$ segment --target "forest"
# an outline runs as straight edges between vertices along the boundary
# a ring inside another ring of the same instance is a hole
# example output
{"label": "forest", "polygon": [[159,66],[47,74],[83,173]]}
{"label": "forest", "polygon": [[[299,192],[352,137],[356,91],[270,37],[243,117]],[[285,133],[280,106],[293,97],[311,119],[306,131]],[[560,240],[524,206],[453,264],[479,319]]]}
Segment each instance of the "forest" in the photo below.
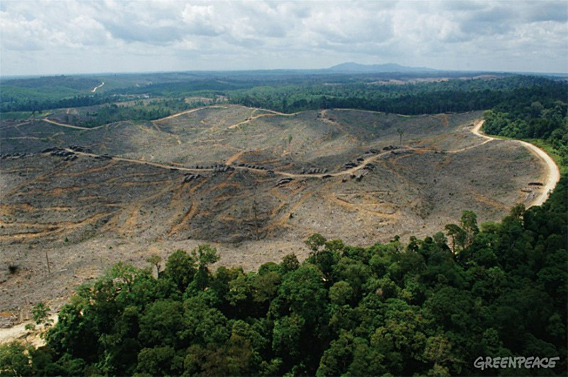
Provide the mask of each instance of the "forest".
{"label": "forest", "polygon": [[487,133],[507,137],[519,139],[527,139],[538,144],[539,140],[543,140],[556,151],[559,156],[563,156],[562,165],[568,167],[568,152],[567,101],[566,93],[562,94],[562,91],[556,92],[550,88],[533,87],[513,91],[507,100],[500,103],[491,110],[487,111],[484,115],[486,122],[483,128]]}
{"label": "forest", "polygon": [[[46,346],[36,348],[23,342],[0,346],[0,375],[128,375],[147,376],[170,375],[245,375],[249,376],[302,375],[328,376],[349,375],[392,375],[565,376],[568,369],[567,331],[568,277],[568,181],[565,174],[568,158],[567,83],[542,78],[515,77],[491,81],[457,81],[380,87],[359,82],[342,86],[306,85],[298,92],[296,86],[243,89],[228,95],[231,102],[288,111],[319,107],[352,107],[404,113],[486,109],[484,132],[505,137],[537,139],[556,152],[563,177],[546,203],[529,209],[517,204],[501,222],[478,223],[476,213],[464,209],[460,220],[421,240],[412,236],[407,244],[394,234],[391,241],[367,247],[352,246],[314,234],[305,242],[311,253],[303,262],[292,254],[247,273],[242,268],[210,267],[220,259],[213,247],[204,244],[193,250],[175,250],[165,261],[149,254],[145,270],[121,262],[91,284],[81,286],[60,312],[58,323],[50,327],[45,306],[39,303],[34,312],[37,327],[45,328]],[[477,361],[532,357],[531,368],[519,365],[502,367]]]}
{"label": "forest", "polygon": [[490,109],[500,104],[524,99],[524,96],[532,96],[542,94],[548,99],[554,99],[565,102],[568,83],[540,77],[522,76],[514,76],[491,80],[477,79],[454,80],[435,82],[412,82],[402,85],[390,84],[365,80],[340,84],[312,83],[274,87],[261,87],[230,93],[229,98],[232,102],[254,107],[264,107],[285,112],[294,112],[311,109],[330,108],[351,108],[409,115],[426,114],[449,112],[460,112]]}

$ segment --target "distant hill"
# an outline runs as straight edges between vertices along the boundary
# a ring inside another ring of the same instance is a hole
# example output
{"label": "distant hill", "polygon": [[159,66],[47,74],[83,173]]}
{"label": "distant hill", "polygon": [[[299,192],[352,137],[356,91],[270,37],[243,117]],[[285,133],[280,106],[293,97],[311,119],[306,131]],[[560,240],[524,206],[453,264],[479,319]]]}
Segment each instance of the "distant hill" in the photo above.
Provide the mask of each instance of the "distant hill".
{"label": "distant hill", "polygon": [[410,67],[392,63],[384,64],[365,65],[352,62],[347,62],[349,63],[344,63],[328,68],[327,71],[341,73],[379,73],[398,72],[403,73],[426,72],[436,72],[437,70],[429,68],[423,67]]}

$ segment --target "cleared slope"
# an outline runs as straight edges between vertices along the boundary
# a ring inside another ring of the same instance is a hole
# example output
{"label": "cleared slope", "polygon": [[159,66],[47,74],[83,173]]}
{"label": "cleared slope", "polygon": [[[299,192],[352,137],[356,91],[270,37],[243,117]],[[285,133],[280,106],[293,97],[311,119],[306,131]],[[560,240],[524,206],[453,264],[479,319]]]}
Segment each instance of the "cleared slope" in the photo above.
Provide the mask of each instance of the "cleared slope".
{"label": "cleared slope", "polygon": [[[40,121],[20,123],[3,122],[0,128],[3,153],[30,153],[25,156],[4,156],[0,169],[0,242],[3,266],[13,262],[23,269],[14,276],[3,270],[1,289],[14,295],[2,295],[0,307],[10,307],[43,295],[60,296],[72,291],[64,289],[99,274],[107,266],[120,259],[143,264],[150,252],[164,255],[178,248],[190,249],[201,242],[215,243],[223,256],[222,263],[254,268],[264,261],[277,260],[291,251],[303,257],[308,253],[302,242],[314,232],[355,244],[367,245],[390,239],[394,234],[423,236],[441,230],[444,224],[457,221],[463,209],[475,210],[480,221],[500,219],[518,201],[530,205],[543,189],[528,183],[542,181],[547,172],[536,157],[515,141],[486,141],[470,132],[479,113],[411,117],[354,110],[327,110],[285,115],[259,109],[229,106],[195,110],[153,122],[123,122],[89,130],[76,130]],[[47,250],[52,264],[52,274],[47,277],[44,254]],[[52,145],[65,150],[39,153]],[[73,152],[67,147],[80,145],[82,152]]]}

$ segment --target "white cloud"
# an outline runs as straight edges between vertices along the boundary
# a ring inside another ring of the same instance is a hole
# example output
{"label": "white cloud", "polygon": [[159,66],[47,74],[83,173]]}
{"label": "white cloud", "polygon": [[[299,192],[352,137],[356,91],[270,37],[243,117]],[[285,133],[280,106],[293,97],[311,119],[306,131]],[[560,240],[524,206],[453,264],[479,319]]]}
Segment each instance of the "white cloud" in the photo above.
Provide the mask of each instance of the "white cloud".
{"label": "white cloud", "polygon": [[44,34],[44,28],[41,21],[37,20],[27,20],[23,15],[17,15],[13,18],[8,12],[0,11],[1,38],[0,42],[4,53],[9,54],[10,49],[11,50],[33,51],[42,49],[41,39]]}
{"label": "white cloud", "polygon": [[201,35],[214,36],[222,34],[224,31],[224,26],[216,21],[215,8],[211,5],[195,5],[187,4],[182,12],[182,18],[185,23],[185,30],[194,34]]}
{"label": "white cloud", "polygon": [[[564,1],[370,1],[191,1],[169,0],[137,1],[108,0],[100,1],[70,0],[3,0],[0,4],[0,61],[2,74],[69,73],[101,71],[221,69],[310,68],[324,67],[347,61],[370,63],[396,62],[401,64],[429,66],[442,69],[517,70],[532,71],[567,71],[568,49],[568,4]],[[545,64],[538,60],[544,56],[547,60]]]}

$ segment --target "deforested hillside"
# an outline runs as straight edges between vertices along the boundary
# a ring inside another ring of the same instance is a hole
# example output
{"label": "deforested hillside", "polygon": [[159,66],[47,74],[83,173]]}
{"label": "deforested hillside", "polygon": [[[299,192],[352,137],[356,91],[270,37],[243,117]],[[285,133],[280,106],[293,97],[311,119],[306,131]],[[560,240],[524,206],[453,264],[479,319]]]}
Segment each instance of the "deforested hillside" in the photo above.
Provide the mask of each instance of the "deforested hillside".
{"label": "deforested hillside", "polygon": [[[540,184],[547,172],[539,159],[515,141],[485,140],[472,132],[482,119],[481,112],[411,116],[356,110],[332,109],[285,114],[269,110],[230,105],[216,105],[187,111],[154,121],[125,121],[93,128],[71,127],[55,116],[26,120],[3,120],[0,136],[3,144],[0,242],[10,263],[29,266],[28,274],[52,287],[59,280],[36,274],[46,266],[39,256],[47,250],[64,280],[67,273],[82,279],[101,269],[116,258],[130,258],[149,245],[162,252],[171,247],[192,247],[200,242],[214,242],[226,257],[225,262],[255,265],[262,247],[262,260],[271,260],[286,252],[306,253],[303,241],[314,232],[362,246],[389,240],[394,236],[426,235],[457,219],[464,208],[475,211],[482,221],[499,219],[519,202],[529,206],[542,192]],[[7,288],[32,289],[6,274]],[[8,298],[6,306],[20,298]]]}

